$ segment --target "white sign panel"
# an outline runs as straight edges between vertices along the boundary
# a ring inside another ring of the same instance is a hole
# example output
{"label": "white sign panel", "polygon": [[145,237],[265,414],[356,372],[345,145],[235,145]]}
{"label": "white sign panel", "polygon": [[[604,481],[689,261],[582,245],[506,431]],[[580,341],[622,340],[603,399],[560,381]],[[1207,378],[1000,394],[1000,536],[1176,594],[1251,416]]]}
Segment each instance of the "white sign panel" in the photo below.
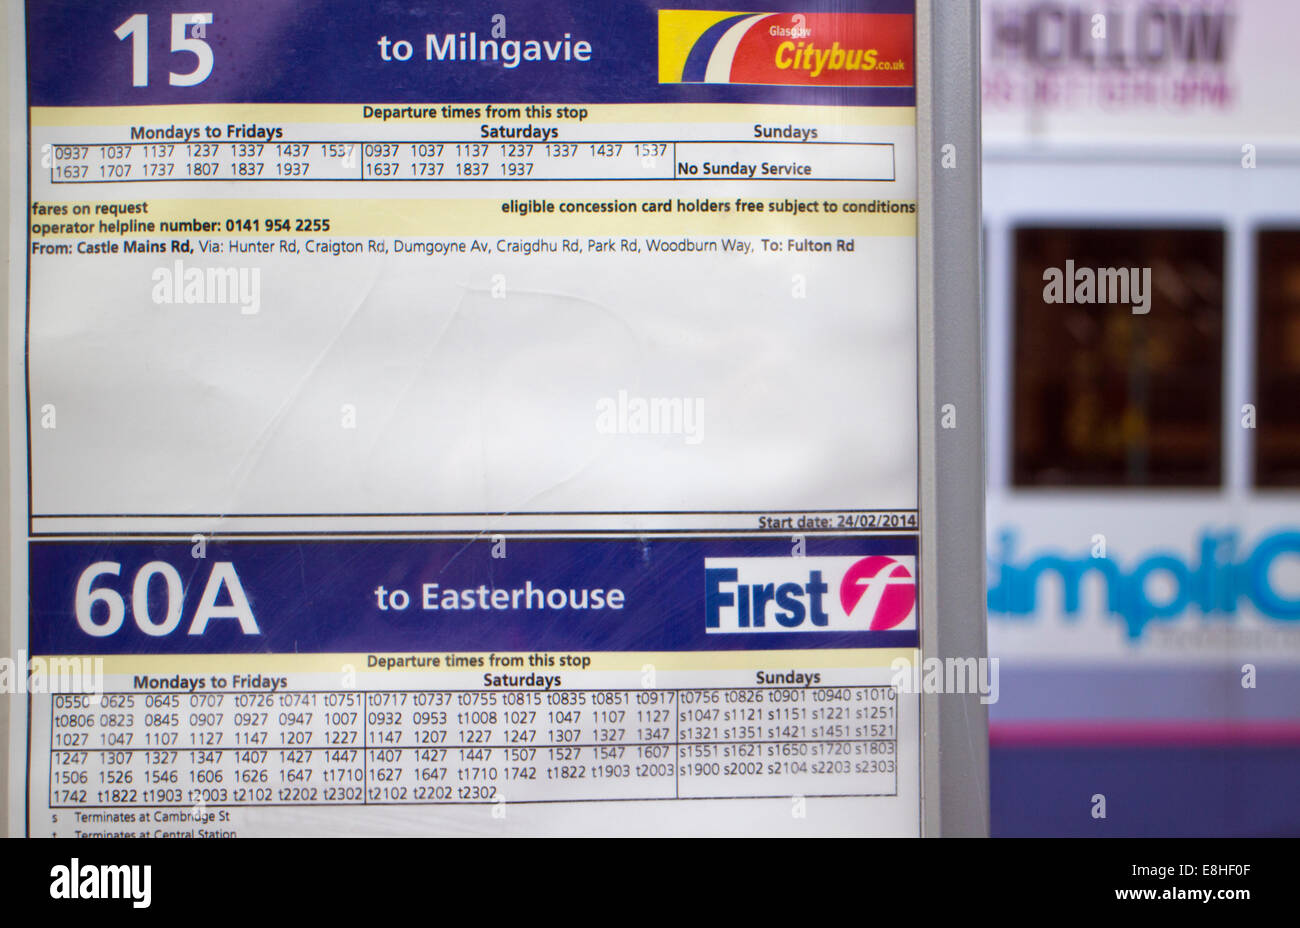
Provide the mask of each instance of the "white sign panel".
{"label": "white sign panel", "polygon": [[898,682],[893,664],[919,657],[916,86],[912,0],[809,4],[774,13],[662,9],[641,0],[462,4],[454,10],[212,0],[200,14],[114,0],[87,11],[31,2],[26,13],[27,185],[12,231],[20,297],[10,304],[11,464],[16,480],[12,630],[28,671],[10,746],[9,830],[24,835],[689,834],[917,834],[920,827],[920,696]]}

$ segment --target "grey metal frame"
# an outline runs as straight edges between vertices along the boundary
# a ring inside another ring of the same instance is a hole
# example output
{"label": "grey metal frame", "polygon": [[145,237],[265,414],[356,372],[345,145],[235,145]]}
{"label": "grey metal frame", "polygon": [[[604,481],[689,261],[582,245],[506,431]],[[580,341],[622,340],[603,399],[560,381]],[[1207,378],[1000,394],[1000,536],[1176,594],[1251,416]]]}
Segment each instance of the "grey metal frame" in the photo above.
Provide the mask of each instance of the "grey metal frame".
{"label": "grey metal frame", "polygon": [[[0,455],[0,601],[6,605],[0,615],[0,653],[16,657],[12,632],[11,610],[14,598],[10,578],[12,565],[10,544],[13,525],[10,517],[12,473],[10,467],[9,416],[12,399],[8,387],[10,313],[26,302],[16,302],[18,281],[25,280],[24,267],[17,262],[10,263],[10,226],[22,227],[15,217],[27,215],[25,171],[27,142],[25,131],[26,111],[19,113],[11,109],[10,94],[25,73],[26,58],[22,26],[23,14],[20,4],[9,4],[0,14],[0,44],[5,60],[0,63],[0,304],[6,311],[0,315],[0,358],[6,371],[4,388],[0,388],[0,433],[3,437],[3,451]],[[12,823],[8,820],[10,783],[8,777],[10,725],[15,716],[26,717],[15,711],[16,695],[0,695],[0,837],[10,836],[9,827],[25,828],[26,823]]]}
{"label": "grey metal frame", "polygon": [[[983,399],[979,83],[979,0],[918,0],[916,26],[918,165],[918,303],[921,637],[923,658],[986,658]],[[988,713],[978,694],[927,694],[922,696],[922,834],[926,836],[988,836],[989,830]],[[940,427],[945,405],[955,406],[955,428]],[[944,145],[954,145],[955,167],[943,168]]]}

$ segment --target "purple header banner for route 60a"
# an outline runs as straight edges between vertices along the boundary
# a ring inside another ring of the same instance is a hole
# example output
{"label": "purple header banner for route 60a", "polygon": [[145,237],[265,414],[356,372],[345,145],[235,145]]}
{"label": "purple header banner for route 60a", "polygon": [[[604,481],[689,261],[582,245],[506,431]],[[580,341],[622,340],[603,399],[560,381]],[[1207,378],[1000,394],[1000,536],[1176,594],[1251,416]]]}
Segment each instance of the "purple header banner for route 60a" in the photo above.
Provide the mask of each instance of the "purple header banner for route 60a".
{"label": "purple header banner for route 60a", "polygon": [[493,541],[325,541],[211,542],[199,560],[188,543],[116,541],[110,546],[80,542],[36,542],[30,546],[32,654],[257,653],[495,650],[644,651],[917,647],[915,536],[809,539],[802,557],[791,557],[789,539],[510,540],[506,557],[493,557]]}

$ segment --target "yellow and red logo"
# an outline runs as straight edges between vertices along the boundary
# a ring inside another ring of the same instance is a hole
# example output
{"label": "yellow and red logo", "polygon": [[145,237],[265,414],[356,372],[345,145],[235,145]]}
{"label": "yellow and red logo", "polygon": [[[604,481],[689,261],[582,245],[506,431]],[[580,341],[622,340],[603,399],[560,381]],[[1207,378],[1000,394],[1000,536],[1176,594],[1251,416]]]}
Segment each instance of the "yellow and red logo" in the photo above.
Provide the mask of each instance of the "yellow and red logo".
{"label": "yellow and red logo", "polygon": [[913,17],[908,14],[826,13],[758,13],[682,10],[659,10],[659,83],[708,83],[847,87],[852,86],[913,87]]}

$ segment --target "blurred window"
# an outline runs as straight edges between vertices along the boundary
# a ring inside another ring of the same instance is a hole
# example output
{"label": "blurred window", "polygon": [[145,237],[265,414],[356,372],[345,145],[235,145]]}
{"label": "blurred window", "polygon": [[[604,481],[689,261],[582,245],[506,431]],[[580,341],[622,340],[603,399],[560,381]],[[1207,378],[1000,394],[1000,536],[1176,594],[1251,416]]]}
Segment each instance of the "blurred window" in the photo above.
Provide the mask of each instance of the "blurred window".
{"label": "blurred window", "polygon": [[[1201,487],[1219,485],[1222,471],[1221,405],[1225,235],[1221,229],[1155,228],[1018,228],[1015,233],[1012,471],[1015,486]],[[1144,315],[1132,311],[1139,299],[1147,301]],[[1045,289],[1057,279],[1061,287]]]}
{"label": "blurred window", "polygon": [[1257,485],[1267,487],[1300,487],[1300,229],[1264,229],[1257,233],[1257,306],[1255,412],[1255,480]]}

